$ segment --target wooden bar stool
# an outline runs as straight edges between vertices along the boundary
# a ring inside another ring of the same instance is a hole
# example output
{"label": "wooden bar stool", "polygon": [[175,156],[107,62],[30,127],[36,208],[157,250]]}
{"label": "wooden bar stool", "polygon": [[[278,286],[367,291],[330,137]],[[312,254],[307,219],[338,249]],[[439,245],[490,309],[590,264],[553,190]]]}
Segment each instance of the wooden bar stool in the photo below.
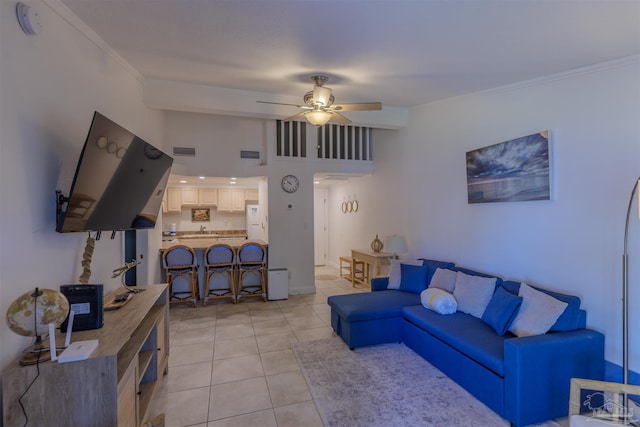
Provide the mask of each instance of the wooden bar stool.
{"label": "wooden bar stool", "polygon": [[205,307],[209,299],[217,299],[230,298],[235,305],[236,301],[235,266],[236,252],[229,244],[218,243],[210,246],[204,251],[205,275],[205,293],[203,303]]}
{"label": "wooden bar stool", "polygon": [[242,245],[238,250],[237,254],[238,262],[238,281],[236,299],[238,302],[240,298],[252,296],[261,297],[267,302],[266,283],[266,260],[267,254],[264,246],[255,242],[249,242]]}
{"label": "wooden bar stool", "polygon": [[196,257],[196,253],[193,248],[183,245],[175,245],[163,252],[162,259],[163,266],[165,271],[166,281],[169,285],[169,303],[187,302],[191,301],[195,308],[199,294],[198,273],[198,267]]}

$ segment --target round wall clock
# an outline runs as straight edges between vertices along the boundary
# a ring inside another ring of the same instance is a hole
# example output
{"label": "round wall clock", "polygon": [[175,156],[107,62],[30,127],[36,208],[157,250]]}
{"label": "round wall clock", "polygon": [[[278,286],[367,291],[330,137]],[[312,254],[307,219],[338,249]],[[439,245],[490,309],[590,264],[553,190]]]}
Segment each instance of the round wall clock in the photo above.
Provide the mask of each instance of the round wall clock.
{"label": "round wall clock", "polygon": [[282,178],[281,185],[283,190],[288,193],[292,193],[296,191],[298,189],[299,185],[299,181],[297,177],[293,175],[287,175]]}

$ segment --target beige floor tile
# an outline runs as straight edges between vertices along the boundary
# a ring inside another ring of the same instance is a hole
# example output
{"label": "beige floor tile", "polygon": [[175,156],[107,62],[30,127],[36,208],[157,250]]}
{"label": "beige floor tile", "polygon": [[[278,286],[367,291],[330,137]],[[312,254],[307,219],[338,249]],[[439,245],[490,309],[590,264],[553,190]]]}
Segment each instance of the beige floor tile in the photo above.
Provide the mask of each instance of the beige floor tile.
{"label": "beige floor tile", "polygon": [[254,323],[262,321],[278,319],[282,319],[285,317],[282,312],[282,311],[279,307],[275,309],[264,310],[258,311],[251,311],[251,318]]}
{"label": "beige floor tile", "polygon": [[263,366],[265,375],[271,375],[279,373],[300,371],[300,369],[292,350],[288,349],[289,350],[284,350],[265,353],[261,353],[262,366]]}
{"label": "beige floor tile", "polygon": [[192,318],[215,317],[217,312],[217,308],[212,305],[208,305],[204,307],[198,304],[198,307],[194,308],[192,306],[187,308],[182,311],[182,315],[183,319]]}
{"label": "beige floor tile", "polygon": [[178,346],[198,343],[207,342],[214,342],[215,330],[213,327],[208,329],[196,329],[184,330],[180,327],[172,343],[174,346]]}
{"label": "beige floor tile", "polygon": [[216,326],[225,326],[241,324],[251,324],[251,317],[248,311],[240,312],[235,312],[227,311],[223,313],[218,313]]}
{"label": "beige floor tile", "polygon": [[305,380],[301,371],[287,372],[266,376],[273,407],[278,407],[301,402],[312,399]]}
{"label": "beige floor tile", "polygon": [[305,317],[312,313],[311,306],[307,304],[298,305],[283,307],[282,310],[285,318]]}
{"label": "beige floor tile", "polygon": [[167,379],[164,388],[168,393],[190,389],[206,387],[210,386],[210,380],[212,367],[210,361],[204,362],[176,366],[172,367],[170,371],[171,375],[167,375]]}
{"label": "beige floor tile", "polygon": [[330,314],[331,310],[331,308],[325,301],[324,303],[311,305],[311,308],[314,313],[318,315],[329,314]]}
{"label": "beige floor tile", "polygon": [[243,323],[239,324],[218,326],[215,331],[216,335],[216,339],[227,339],[234,338],[247,337],[255,335],[253,327],[251,323]]}
{"label": "beige floor tile", "polygon": [[256,336],[258,347],[260,353],[276,351],[289,349],[292,343],[297,342],[298,340],[295,334],[289,329],[289,332],[275,334]]}
{"label": "beige floor tile", "polygon": [[210,387],[206,387],[164,394],[166,399],[165,426],[167,427],[180,426],[189,426],[207,421],[207,419]]}
{"label": "beige floor tile", "polygon": [[322,421],[313,402],[312,401],[308,401],[280,407],[274,409],[276,416],[278,427],[323,427]]}
{"label": "beige floor tile", "polygon": [[274,334],[278,333],[291,332],[292,330],[285,318],[280,318],[282,319],[265,320],[253,323],[254,330],[256,335],[265,335]]}
{"label": "beige floor tile", "polygon": [[[168,363],[170,367],[201,362],[209,361],[213,360],[213,348],[214,350],[213,342],[205,342],[201,343],[181,346],[174,346],[170,347],[170,354]],[[172,370],[169,370],[169,375],[171,375]]]}
{"label": "beige floor tile", "polygon": [[242,356],[254,354],[258,354],[258,350],[255,336],[250,337],[248,337],[229,339],[224,339],[216,340],[214,347],[214,360],[224,359],[225,358]]}
{"label": "beige floor tile", "polygon": [[201,328],[211,329],[215,328],[216,324],[216,320],[215,316],[211,317],[203,317],[183,318],[180,322],[178,326],[178,331],[180,332],[192,330],[197,329],[203,329]]}
{"label": "beige floor tile", "polygon": [[266,382],[264,377],[257,378],[216,385],[212,386],[209,407],[209,421],[221,419],[262,410],[269,409],[272,407]]}
{"label": "beige floor tile", "polygon": [[331,338],[335,335],[333,331],[330,327],[326,326],[319,328],[307,329],[294,331],[294,332],[299,342]]}
{"label": "beige floor tile", "polygon": [[312,313],[304,317],[287,318],[289,324],[294,331],[304,329],[310,329],[315,328],[322,327],[326,326],[324,322],[317,316]]}
{"label": "beige floor tile", "polygon": [[273,408],[265,410],[237,416],[215,421],[209,422],[207,427],[278,427],[278,426]]}
{"label": "beige floor tile", "polygon": [[263,376],[265,375],[260,355],[252,355],[228,358],[213,361],[211,376],[211,383],[212,385],[236,381]]}

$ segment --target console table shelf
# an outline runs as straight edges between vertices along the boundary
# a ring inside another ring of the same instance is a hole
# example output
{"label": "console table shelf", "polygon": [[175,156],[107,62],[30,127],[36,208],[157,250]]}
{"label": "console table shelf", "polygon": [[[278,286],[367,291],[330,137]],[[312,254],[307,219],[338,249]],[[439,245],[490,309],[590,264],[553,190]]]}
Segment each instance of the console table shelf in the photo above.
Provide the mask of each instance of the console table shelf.
{"label": "console table shelf", "polygon": [[[161,376],[167,372],[169,351],[168,336],[168,289],[166,284],[139,287],[146,290],[137,294],[121,309],[104,312],[104,326],[96,330],[73,332],[72,341],[97,339],[100,343],[89,359],[70,363],[45,362],[35,366],[20,367],[16,360],[2,372],[4,427],[23,426],[25,421],[18,399],[35,377],[39,368],[40,374],[22,400],[29,418],[29,425],[55,427],[81,426],[92,427],[130,427],[139,425],[147,418],[149,407]],[[64,335],[58,331],[55,338],[58,343],[64,342]]]}

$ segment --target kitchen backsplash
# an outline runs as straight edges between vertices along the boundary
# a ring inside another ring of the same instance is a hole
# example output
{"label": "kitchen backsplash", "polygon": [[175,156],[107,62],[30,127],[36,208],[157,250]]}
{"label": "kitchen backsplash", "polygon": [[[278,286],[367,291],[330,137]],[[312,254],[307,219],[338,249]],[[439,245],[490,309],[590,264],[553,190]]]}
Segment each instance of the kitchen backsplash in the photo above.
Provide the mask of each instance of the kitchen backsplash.
{"label": "kitchen backsplash", "polygon": [[227,230],[246,229],[246,217],[245,212],[230,213],[226,212],[217,212],[215,207],[210,209],[210,221],[192,222],[191,215],[191,208],[184,207],[180,213],[163,213],[163,231],[169,231],[171,223],[176,223],[176,231],[199,231],[201,226],[205,226],[207,230]]}

